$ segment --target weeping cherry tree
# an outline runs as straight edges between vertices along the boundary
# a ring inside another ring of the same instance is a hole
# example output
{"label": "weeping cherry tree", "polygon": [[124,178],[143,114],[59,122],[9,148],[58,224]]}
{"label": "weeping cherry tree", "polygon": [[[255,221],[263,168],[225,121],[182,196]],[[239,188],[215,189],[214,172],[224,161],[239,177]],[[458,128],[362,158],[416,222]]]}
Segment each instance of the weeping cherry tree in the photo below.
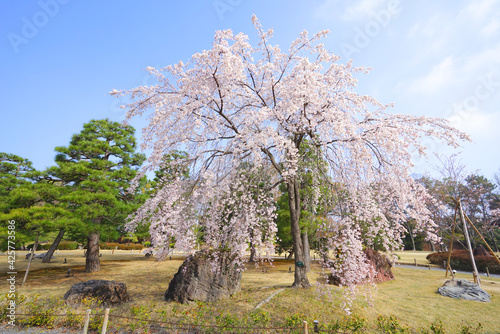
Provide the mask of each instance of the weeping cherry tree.
{"label": "weeping cherry tree", "polygon": [[[348,193],[347,214],[330,216],[321,228],[335,233],[326,233],[326,247],[340,251],[340,257],[324,263],[332,273],[342,273],[343,284],[350,285],[366,280],[370,274],[362,249],[377,240],[387,251],[399,248],[405,230],[403,223],[412,217],[418,230],[426,230],[429,238],[435,238],[434,225],[424,204],[428,196],[424,188],[410,177],[412,153],[426,155],[419,139],[430,137],[452,146],[469,137],[450,126],[444,119],[389,113],[389,107],[372,97],[356,93],[357,75],[367,73],[367,68],[353,66],[352,62],[339,63],[340,57],[327,50],[320,42],[329,33],[323,30],[311,37],[304,30],[286,52],[270,42],[273,30],[264,30],[254,15],[253,22],[259,37],[258,45],[252,46],[247,35],[226,30],[217,32],[211,49],[194,54],[187,63],[180,62],[162,69],[148,68],[149,73],[156,77],[156,85],[111,92],[114,96],[129,96],[127,120],[149,114],[149,125],[143,129],[143,148],[153,151],[144,172],[160,169],[164,155],[175,150],[187,151],[188,157],[181,163],[189,165],[192,177],[188,180],[177,178],[165,185],[136,212],[129,222],[131,228],[143,221],[151,221],[151,236],[156,247],[167,249],[170,241],[175,239],[175,248],[191,251],[195,244],[194,228],[201,223],[200,216],[202,212],[206,241],[209,247],[230,249],[241,260],[251,241],[261,255],[272,251],[276,228],[272,223],[275,214],[272,205],[255,205],[255,194],[259,193],[261,203],[270,200],[266,193],[275,191],[280,183],[285,183],[288,194],[293,251],[295,255],[294,287],[310,287],[306,269],[297,264],[305,260],[299,224],[301,205],[299,162],[301,143],[307,140],[327,166],[316,170],[317,180],[327,180],[342,185],[343,192]],[[245,181],[246,174],[256,175],[261,166],[268,166],[275,171],[265,188],[251,189],[255,183]],[[239,173],[243,164],[255,167],[255,173]],[[270,233],[262,234],[263,223]],[[310,175],[315,175],[312,163]],[[326,172],[329,177],[319,177]]]}

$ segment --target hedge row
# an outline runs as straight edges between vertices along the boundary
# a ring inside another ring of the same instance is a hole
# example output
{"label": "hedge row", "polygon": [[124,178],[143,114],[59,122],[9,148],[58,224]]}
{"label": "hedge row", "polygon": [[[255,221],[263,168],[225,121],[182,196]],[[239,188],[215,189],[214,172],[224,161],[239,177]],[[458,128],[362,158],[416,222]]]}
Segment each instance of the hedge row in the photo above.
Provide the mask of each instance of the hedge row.
{"label": "hedge row", "polygon": [[100,249],[109,250],[117,249],[120,250],[141,250],[145,247],[141,244],[132,243],[128,244],[110,243],[100,243]]}
{"label": "hedge row", "polygon": [[[456,250],[452,252],[450,264],[452,269],[457,270],[472,271],[472,263],[467,250]],[[493,256],[478,255],[474,257],[477,269],[482,272],[486,272],[486,266],[490,273],[500,274],[500,265]],[[429,254],[426,258],[433,264],[443,265],[443,261],[447,260],[448,256],[448,252],[438,252]]]}
{"label": "hedge row", "polygon": [[[74,241],[61,241],[58,246],[57,249],[62,250],[74,250],[78,248],[78,243]],[[45,244],[38,244],[37,249],[38,250],[49,250],[49,249],[52,245],[52,243],[49,243]],[[34,246],[34,244],[29,244],[26,249],[32,249]]]}

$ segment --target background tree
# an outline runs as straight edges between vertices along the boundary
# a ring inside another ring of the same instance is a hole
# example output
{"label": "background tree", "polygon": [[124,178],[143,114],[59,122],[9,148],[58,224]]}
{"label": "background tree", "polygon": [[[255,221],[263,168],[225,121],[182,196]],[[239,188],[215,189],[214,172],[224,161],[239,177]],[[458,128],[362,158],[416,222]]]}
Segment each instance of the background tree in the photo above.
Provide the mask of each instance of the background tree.
{"label": "background tree", "polygon": [[[367,222],[368,236],[384,236],[382,241],[388,250],[394,247],[393,239],[400,241],[403,232],[402,221],[412,217],[419,227],[432,226],[427,208],[422,204],[426,191],[407,174],[411,168],[411,149],[424,154],[424,149],[418,140],[423,136],[433,137],[455,147],[458,139],[469,139],[466,135],[449,126],[447,120],[388,113],[385,106],[372,97],[356,93],[357,73],[368,72],[365,68],[339,63],[339,57],[326,50],[318,41],[328,33],[324,30],[310,38],[305,31],[294,41],[286,53],[269,42],[273,30],[264,31],[254,16],[253,20],[259,36],[259,46],[251,47],[245,34],[234,35],[230,30],[216,32],[212,48],[194,55],[187,64],[180,62],[163,70],[147,68],[157,79],[158,85],[140,87],[127,91],[112,91],[117,96],[130,94],[133,100],[128,106],[127,119],[151,111],[149,124],[145,129],[144,145],[153,151],[147,170],[158,168],[165,152],[183,148],[189,153],[191,174],[194,181],[188,184],[178,180],[158,191],[154,199],[148,200],[131,222],[131,226],[146,218],[156,221],[165,233],[157,238],[161,247],[161,239],[176,233],[176,243],[188,249],[194,244],[189,233],[198,222],[188,208],[221,201],[235,185],[246,191],[237,170],[243,161],[257,167],[266,162],[274,168],[278,183],[287,184],[291,232],[296,263],[293,287],[310,287],[305,268],[296,264],[306,261],[299,222],[302,208],[299,168],[301,144],[306,140],[321,153],[328,166],[328,176],[333,182],[343,185],[349,200],[349,215],[328,221],[335,226],[324,225],[324,229],[339,228],[340,235],[325,240],[325,247],[345,249],[342,265],[330,268],[333,272],[342,271],[347,272],[345,284],[353,284],[367,278],[369,269],[358,266],[364,259],[359,221]],[[258,224],[262,217],[248,211],[238,223],[230,249],[236,252],[249,241],[249,227]],[[207,226],[206,236],[213,241],[212,246],[226,242],[227,235],[220,232],[220,217],[214,214]],[[390,220],[385,215],[390,204]],[[315,177],[320,174],[315,167]],[[262,213],[272,218],[272,213]],[[165,210],[158,210],[160,203]]]}
{"label": "background tree", "polygon": [[60,183],[71,190],[59,198],[75,216],[79,217],[79,223],[72,226],[71,230],[76,237],[80,233],[87,235],[87,247],[85,272],[92,272],[100,270],[99,251],[100,234],[117,234],[119,226],[123,224],[124,220],[140,203],[142,194],[139,190],[134,193],[127,192],[131,181],[136,175],[136,171],[141,165],[145,158],[142,154],[135,153],[136,145],[133,127],[106,120],[92,120],[84,125],[81,132],[72,136],[69,146],[65,147],[57,147],[56,166],[49,168],[47,172],[47,181],[54,183]]}
{"label": "background tree", "polygon": [[27,159],[20,157],[16,155],[2,152],[0,152],[0,212],[8,212],[10,208],[9,203],[10,200],[9,195],[12,190],[24,184],[31,183],[30,174],[36,170],[32,166],[32,162]]}
{"label": "background tree", "polygon": [[[34,169],[30,161],[12,154],[0,153],[0,205],[1,209],[0,214],[0,220],[6,222],[10,220],[16,221],[16,240],[21,248],[27,242],[40,238],[41,241],[48,238],[61,227],[71,220],[70,213],[61,206],[58,199],[63,189],[55,187],[42,179],[42,174]],[[51,256],[53,252],[49,252]]]}

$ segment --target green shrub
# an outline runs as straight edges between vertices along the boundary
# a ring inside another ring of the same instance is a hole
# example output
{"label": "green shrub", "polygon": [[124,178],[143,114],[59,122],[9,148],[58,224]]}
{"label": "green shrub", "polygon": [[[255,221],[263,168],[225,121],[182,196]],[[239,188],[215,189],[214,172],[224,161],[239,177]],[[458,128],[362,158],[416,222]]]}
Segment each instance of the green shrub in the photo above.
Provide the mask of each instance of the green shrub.
{"label": "green shrub", "polygon": [[129,244],[127,245],[123,244],[119,244],[118,249],[123,250],[141,250],[145,247],[141,244]]}
{"label": "green shrub", "polygon": [[[472,271],[472,263],[469,255],[468,250],[456,250],[452,251],[450,265],[453,269],[457,270]],[[477,267],[479,271],[486,272],[486,268],[487,266],[490,273],[495,273],[500,274],[500,266],[496,260],[491,256],[483,256],[479,255],[474,257]],[[433,264],[443,265],[443,261],[448,260],[448,252],[437,252],[429,254],[426,258]]]}
{"label": "green shrub", "polygon": [[306,317],[304,314],[299,314],[297,313],[285,318],[285,326],[291,328],[299,328],[303,326],[303,322]]}
{"label": "green shrub", "polygon": [[226,330],[232,327],[236,327],[238,324],[238,318],[235,316],[229,313],[227,314],[221,314],[215,317],[215,318],[217,325],[222,327],[222,329]]}
{"label": "green shrub", "polygon": [[268,312],[263,311],[259,309],[250,314],[251,317],[253,321],[256,325],[264,327],[268,326],[268,325],[271,320],[271,318]]}
{"label": "green shrub", "polygon": [[64,327],[76,328],[80,328],[83,326],[84,320],[84,316],[75,312],[75,311],[70,309],[66,311],[66,317],[62,317],[62,323]]}
{"label": "green shrub", "polygon": [[[38,243],[36,251],[37,249],[37,251],[44,250],[48,250],[50,248],[51,244],[39,244]],[[30,250],[34,248],[34,242],[33,244],[29,244],[27,247],[28,250]]]}
{"label": "green shrub", "polygon": [[75,241],[61,241],[58,246],[58,249],[61,250],[76,250],[78,247],[78,243]]}
{"label": "green shrub", "polygon": [[377,319],[377,327],[382,333],[395,334],[404,334],[409,333],[409,329],[407,326],[400,324],[399,319],[398,319],[392,315],[388,317],[380,315]]}
{"label": "green shrub", "polygon": [[484,333],[483,327],[481,323],[478,323],[478,326],[475,328],[471,327],[473,326],[465,323],[463,323],[460,328],[460,334],[479,334]]}
{"label": "green shrub", "polygon": [[29,315],[16,319],[18,322],[20,324],[27,327],[37,326],[41,326],[49,328],[53,328],[56,318],[54,315],[57,311],[60,308],[64,305],[63,301],[59,299],[54,297],[41,300],[40,301],[39,296],[35,296],[33,299],[27,300],[24,306],[25,313]]}
{"label": "green shrub", "polygon": [[144,242],[143,243],[144,247],[146,248],[151,247],[151,242],[147,241],[146,241]]}
{"label": "green shrub", "polygon": [[366,328],[367,324],[367,320],[364,318],[356,315],[352,315],[348,317],[343,317],[342,319],[338,319],[336,322],[332,323],[328,326],[328,331],[338,331],[352,333],[356,333],[363,332]]}
{"label": "green shrub", "polygon": [[[74,241],[61,241],[58,246],[57,249],[62,250],[73,250],[77,249],[78,245],[78,243]],[[37,249],[38,250],[49,250],[52,245],[52,243],[44,243],[42,244],[38,244]],[[34,246],[34,244],[29,244],[26,249],[32,249]]]}
{"label": "green shrub", "polygon": [[126,243],[127,242],[136,243],[138,242],[138,238],[137,237],[133,235],[134,236],[125,236],[122,238],[122,242]]}
{"label": "green shrub", "polygon": [[121,245],[118,243],[106,243],[102,242],[98,245],[100,245],[100,249],[108,250],[112,250],[116,249]]}

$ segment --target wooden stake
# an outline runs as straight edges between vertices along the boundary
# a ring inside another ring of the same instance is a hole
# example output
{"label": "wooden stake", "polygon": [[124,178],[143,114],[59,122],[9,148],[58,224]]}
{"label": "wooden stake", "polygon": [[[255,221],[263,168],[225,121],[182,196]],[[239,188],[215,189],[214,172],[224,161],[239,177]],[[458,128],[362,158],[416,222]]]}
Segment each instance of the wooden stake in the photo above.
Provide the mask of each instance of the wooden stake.
{"label": "wooden stake", "polygon": [[486,267],[487,276],[490,277],[490,275],[488,267]]}
{"label": "wooden stake", "polygon": [[26,280],[28,275],[31,263],[34,256],[34,252],[35,252],[38,245],[38,235],[37,235],[29,260],[28,264],[23,281],[21,285],[22,286],[24,286]]}
{"label": "wooden stake", "polygon": [[90,317],[91,309],[87,309],[86,312],[84,320],[84,323],[83,334],[87,334],[88,330],[88,328]]}
{"label": "wooden stake", "polygon": [[478,284],[480,287],[480,277],[479,277],[474,257],[473,252],[470,241],[467,225],[465,220],[463,211],[462,206],[460,200],[458,200],[459,210],[460,215],[463,225],[463,230],[470,256],[473,268],[474,283]]}
{"label": "wooden stake", "polygon": [[107,327],[109,314],[110,310],[108,307],[106,310],[105,308],[104,318],[102,328],[101,334],[106,334]]}
{"label": "wooden stake", "polygon": [[458,202],[455,200],[456,205],[455,208],[454,218],[452,232],[450,243],[449,251],[448,256],[446,268],[445,278],[447,277],[448,271],[448,267],[451,275],[451,267],[449,264],[451,260],[452,246],[453,246],[454,236],[456,224],[456,220],[458,208]]}
{"label": "wooden stake", "polygon": [[303,321],[304,329],[304,334],[308,334],[308,325],[307,321]]}
{"label": "wooden stake", "polygon": [[483,241],[490,252],[499,264],[500,264],[500,260],[496,255],[492,249],[490,247],[479,231],[477,229],[471,221],[467,216],[465,213],[466,220],[467,219],[476,232],[480,237],[482,241]]}

